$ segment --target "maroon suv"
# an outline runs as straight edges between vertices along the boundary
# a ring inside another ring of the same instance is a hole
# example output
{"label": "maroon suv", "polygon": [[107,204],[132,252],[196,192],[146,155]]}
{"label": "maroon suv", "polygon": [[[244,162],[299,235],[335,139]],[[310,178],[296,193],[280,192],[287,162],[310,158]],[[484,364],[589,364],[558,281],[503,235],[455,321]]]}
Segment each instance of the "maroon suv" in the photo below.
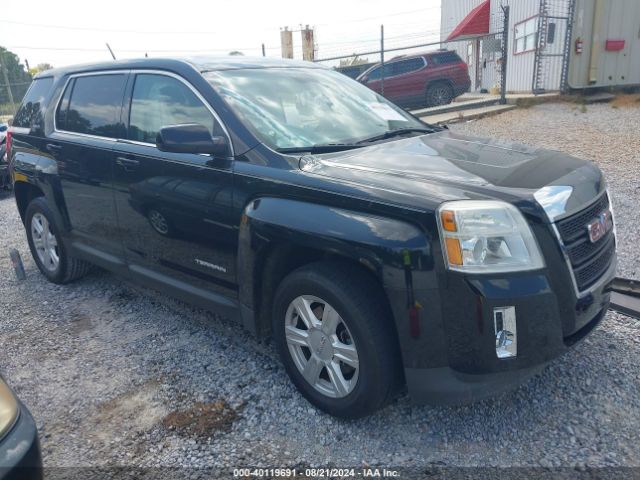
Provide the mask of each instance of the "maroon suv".
{"label": "maroon suv", "polygon": [[[442,105],[450,103],[454,98],[468,91],[470,87],[470,79],[467,64],[453,51],[445,51],[441,50],[408,56],[395,57],[384,64],[384,96],[398,105],[407,108]],[[382,66],[377,64],[360,75],[357,80],[378,93],[382,93]]]}

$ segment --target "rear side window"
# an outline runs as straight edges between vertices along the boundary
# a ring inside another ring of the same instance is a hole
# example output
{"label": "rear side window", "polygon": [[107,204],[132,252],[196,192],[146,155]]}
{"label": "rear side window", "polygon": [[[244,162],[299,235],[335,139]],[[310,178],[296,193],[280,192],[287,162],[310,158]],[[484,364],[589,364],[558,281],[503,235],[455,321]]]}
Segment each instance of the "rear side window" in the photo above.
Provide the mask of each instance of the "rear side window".
{"label": "rear side window", "polygon": [[457,63],[462,62],[461,58],[459,57],[457,53],[452,51],[447,51],[449,52],[444,52],[431,55],[431,63],[438,65]]}
{"label": "rear side window", "polygon": [[102,75],[77,77],[69,83],[56,113],[56,126],[59,130],[115,138],[122,136],[122,125],[120,121],[120,114],[126,78],[125,74],[106,74]]}
{"label": "rear side window", "polygon": [[42,108],[45,98],[49,92],[53,84],[53,77],[46,77],[37,79],[33,81],[22,102],[21,106],[15,116],[12,124],[17,127],[30,128],[42,128],[43,122]]}
{"label": "rear side window", "polygon": [[194,93],[187,86],[177,79],[163,75],[151,74],[139,74],[136,78],[131,101],[128,139],[155,144],[157,135],[161,127],[189,123],[196,123],[206,126],[213,135],[221,134],[220,128],[212,114]]}
{"label": "rear side window", "polygon": [[[385,78],[408,73],[419,70],[426,64],[421,57],[388,63],[384,65],[384,74]],[[381,78],[382,66],[380,66],[372,70],[368,75],[368,80],[375,80]]]}
{"label": "rear side window", "polygon": [[409,73],[421,69],[425,64],[424,60],[420,57],[417,58],[409,59],[389,64],[391,71],[388,73],[391,75],[399,75]]}

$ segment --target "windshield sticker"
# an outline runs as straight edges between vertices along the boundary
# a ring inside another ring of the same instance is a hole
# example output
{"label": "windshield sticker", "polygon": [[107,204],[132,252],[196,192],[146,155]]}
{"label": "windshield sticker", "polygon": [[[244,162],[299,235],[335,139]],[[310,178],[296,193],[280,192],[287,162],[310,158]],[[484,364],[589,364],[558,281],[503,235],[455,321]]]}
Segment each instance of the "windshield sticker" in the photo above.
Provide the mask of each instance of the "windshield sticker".
{"label": "windshield sticker", "polygon": [[369,103],[368,106],[372,111],[382,119],[388,121],[393,121],[391,120],[407,122],[409,120],[403,116],[388,105],[381,103]]}

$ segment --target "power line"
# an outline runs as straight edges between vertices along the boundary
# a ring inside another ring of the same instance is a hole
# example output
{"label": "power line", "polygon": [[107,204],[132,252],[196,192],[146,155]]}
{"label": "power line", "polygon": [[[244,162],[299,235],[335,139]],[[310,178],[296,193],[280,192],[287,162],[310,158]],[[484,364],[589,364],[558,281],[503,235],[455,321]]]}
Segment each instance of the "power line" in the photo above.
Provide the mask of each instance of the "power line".
{"label": "power line", "polygon": [[[157,49],[155,50],[142,48],[138,49],[119,49],[115,48],[116,52],[127,53],[200,53],[223,52],[228,52],[230,48],[220,49],[184,49],[180,50],[172,49]],[[8,46],[5,48],[12,49],[37,50],[50,51],[61,51],[104,52],[105,48],[89,48],[67,47],[50,47],[28,46]],[[248,50],[259,49],[261,46],[254,46],[250,47],[246,46],[244,47],[234,47],[231,49],[240,50]],[[280,50],[280,47],[266,47],[266,50]]]}
{"label": "power line", "polygon": [[[212,31],[145,31],[129,29],[115,29],[99,27],[86,27],[63,25],[34,23],[11,20],[0,19],[0,23],[51,29],[59,29],[81,31],[91,31],[111,33],[128,33],[146,35],[144,34],[155,35],[217,35],[217,33]],[[370,20],[376,20],[428,11],[441,8],[438,6],[420,9],[362,18],[341,20],[329,23],[325,23],[313,24],[319,26],[327,26],[336,24],[353,23],[357,23]],[[272,30],[276,30],[275,28],[265,27],[262,31]]]}
{"label": "power line", "polygon": [[46,24],[42,24],[8,20],[0,20],[1,23],[41,28],[70,30],[83,31],[94,31],[110,33],[126,33],[143,34],[166,35],[177,34],[182,35],[189,34],[212,35],[216,32],[208,31],[146,31],[123,29],[113,29],[97,27],[84,27],[64,25]]}

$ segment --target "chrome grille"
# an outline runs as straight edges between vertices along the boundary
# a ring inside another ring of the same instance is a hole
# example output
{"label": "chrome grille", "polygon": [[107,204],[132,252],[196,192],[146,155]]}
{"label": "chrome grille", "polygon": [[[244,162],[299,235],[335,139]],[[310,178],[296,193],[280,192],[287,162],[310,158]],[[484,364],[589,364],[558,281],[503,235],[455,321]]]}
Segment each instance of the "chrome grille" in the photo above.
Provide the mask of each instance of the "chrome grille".
{"label": "chrome grille", "polygon": [[565,219],[561,220],[556,224],[563,241],[566,244],[575,240],[586,232],[586,225],[594,219],[601,213],[609,207],[609,200],[606,194],[603,194],[596,202],[585,209]]}
{"label": "chrome grille", "polygon": [[592,244],[590,240],[587,225],[602,213],[609,208],[609,199],[605,193],[594,203],[577,213],[565,219],[558,221],[556,225],[561,240],[565,248],[578,290],[583,291],[596,283],[607,270],[615,254],[615,238],[612,229],[605,236]]}

